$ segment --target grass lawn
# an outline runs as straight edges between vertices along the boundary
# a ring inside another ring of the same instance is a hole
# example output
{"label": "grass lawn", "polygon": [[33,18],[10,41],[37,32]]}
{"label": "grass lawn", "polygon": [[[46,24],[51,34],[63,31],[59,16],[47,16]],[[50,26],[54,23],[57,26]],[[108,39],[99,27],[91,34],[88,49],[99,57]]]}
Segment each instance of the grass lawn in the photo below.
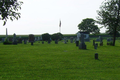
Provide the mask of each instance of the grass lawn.
{"label": "grass lawn", "polygon": [[[0,80],[120,80],[120,41],[116,41],[116,46],[108,46],[106,45],[106,41],[104,41],[104,46],[98,46],[98,50],[94,50],[94,48],[92,45],[92,41],[90,42],[86,42],[87,48],[87,50],[79,50],[78,47],[76,47],[75,43],[71,43],[65,44],[62,42],[57,43],[59,44],[55,44],[53,41],[51,44],[47,44],[47,42],[44,44],[36,42],[35,42],[33,46],[30,45],[30,43],[25,44],[27,45],[22,44],[14,45],[2,45],[4,44],[0,43]],[[96,53],[98,53],[99,57],[99,60],[95,60],[94,55]]]}

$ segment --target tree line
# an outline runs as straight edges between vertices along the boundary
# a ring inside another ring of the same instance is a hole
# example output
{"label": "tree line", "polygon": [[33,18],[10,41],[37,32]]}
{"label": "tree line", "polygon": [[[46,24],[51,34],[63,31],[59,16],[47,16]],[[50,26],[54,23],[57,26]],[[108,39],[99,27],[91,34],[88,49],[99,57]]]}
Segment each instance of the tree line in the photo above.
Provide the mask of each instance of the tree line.
{"label": "tree line", "polygon": [[[116,35],[120,32],[120,0],[105,0],[100,6],[100,10],[97,11],[98,15],[97,20],[95,20],[91,18],[87,18],[82,20],[82,22],[78,24],[78,27],[80,31],[86,31],[93,34],[97,34],[100,33],[100,28],[95,24],[97,23],[103,25],[103,28],[104,26],[107,30],[106,32],[111,35],[113,36],[113,46],[115,46]],[[3,25],[5,25],[8,19],[12,20],[12,22],[15,18],[16,19],[18,20],[21,16],[21,14],[17,11],[22,8],[21,7],[21,6],[23,3],[22,1],[14,0],[1,0],[0,3],[0,16],[1,14],[0,19],[4,21]]]}

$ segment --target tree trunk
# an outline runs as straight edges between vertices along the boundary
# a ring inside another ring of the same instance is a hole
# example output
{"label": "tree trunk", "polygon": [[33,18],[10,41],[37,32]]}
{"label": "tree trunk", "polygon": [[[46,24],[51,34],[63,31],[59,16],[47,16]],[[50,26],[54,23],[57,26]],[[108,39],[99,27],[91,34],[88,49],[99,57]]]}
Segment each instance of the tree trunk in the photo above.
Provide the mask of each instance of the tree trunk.
{"label": "tree trunk", "polygon": [[116,24],[114,31],[113,35],[114,33],[113,38],[113,46],[115,46],[116,34],[117,25]]}
{"label": "tree trunk", "polygon": [[117,18],[117,20],[115,25],[114,30],[113,42],[113,46],[115,46],[116,35],[117,31],[116,32],[119,22],[119,14],[120,4],[120,0],[119,1],[117,5],[118,5]]}

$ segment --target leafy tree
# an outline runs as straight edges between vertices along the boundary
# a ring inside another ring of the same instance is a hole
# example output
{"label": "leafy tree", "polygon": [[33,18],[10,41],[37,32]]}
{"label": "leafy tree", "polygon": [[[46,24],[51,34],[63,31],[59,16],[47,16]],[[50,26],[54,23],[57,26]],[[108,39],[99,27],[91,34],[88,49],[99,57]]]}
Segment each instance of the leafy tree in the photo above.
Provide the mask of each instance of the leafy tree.
{"label": "leafy tree", "polygon": [[119,30],[120,32],[120,18],[119,20],[120,16],[119,13],[120,15],[120,0],[107,0],[109,1],[104,1],[102,5],[100,6],[100,10],[98,11],[98,15],[100,15],[96,18],[98,19],[98,23],[104,25],[104,27],[106,27],[109,31],[110,32],[114,33],[113,34],[113,46],[115,46],[116,35]]}
{"label": "leafy tree", "polygon": [[61,33],[56,33],[51,36],[52,40],[62,40],[63,36]]}
{"label": "leafy tree", "polygon": [[[114,35],[113,31],[111,30],[112,31],[108,30],[105,32],[113,37]],[[116,35],[117,38],[118,36],[119,38],[120,34],[117,30]]]}
{"label": "leafy tree", "polygon": [[53,39],[51,40],[58,40],[59,36],[58,37],[57,33],[53,34],[52,34],[51,38]]}
{"label": "leafy tree", "polygon": [[[112,36],[113,37],[114,37],[114,33],[113,29],[114,31],[113,27],[108,27],[106,31],[106,33]],[[116,37],[119,37],[120,33],[119,34],[119,29],[117,29],[116,32]]]}
{"label": "leafy tree", "polygon": [[85,18],[87,19],[83,19],[82,21],[78,26],[78,27],[80,30],[81,31],[88,32],[93,34],[100,33],[99,30],[100,32],[100,30],[96,24],[95,26],[95,22],[96,22],[94,19],[90,18]]}
{"label": "leafy tree", "polygon": [[47,41],[50,40],[50,34],[49,33],[46,33],[42,34],[42,37],[43,41]]}
{"label": "leafy tree", "polygon": [[63,36],[63,34],[59,33],[56,34],[60,37],[57,39],[62,40]]}
{"label": "leafy tree", "polygon": [[16,0],[0,0],[0,16],[1,14],[0,19],[4,21],[3,25],[5,25],[7,21],[7,19],[9,19],[13,21],[15,19],[19,20],[17,19],[20,18],[20,12],[19,14],[18,10],[21,9],[21,4],[22,6],[23,2]]}

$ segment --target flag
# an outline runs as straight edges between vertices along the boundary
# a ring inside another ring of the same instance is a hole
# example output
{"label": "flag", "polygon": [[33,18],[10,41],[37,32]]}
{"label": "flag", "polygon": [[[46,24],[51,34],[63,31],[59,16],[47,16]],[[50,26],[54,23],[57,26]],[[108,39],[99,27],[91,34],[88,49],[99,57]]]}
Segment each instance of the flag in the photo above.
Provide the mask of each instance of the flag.
{"label": "flag", "polygon": [[59,27],[61,27],[61,21],[60,19]]}

